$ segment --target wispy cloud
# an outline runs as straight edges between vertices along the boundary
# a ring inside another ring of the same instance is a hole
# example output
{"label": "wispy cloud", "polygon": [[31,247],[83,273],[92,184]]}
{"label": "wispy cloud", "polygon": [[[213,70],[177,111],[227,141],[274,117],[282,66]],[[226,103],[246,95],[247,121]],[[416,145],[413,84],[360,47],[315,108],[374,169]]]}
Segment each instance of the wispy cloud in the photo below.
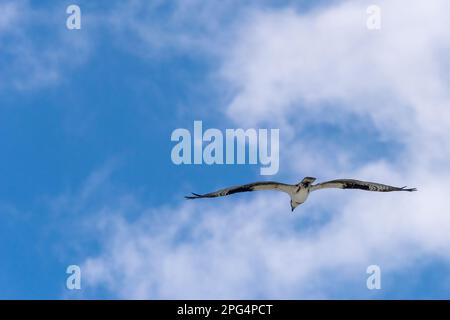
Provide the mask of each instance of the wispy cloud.
{"label": "wispy cloud", "polygon": [[25,90],[44,87],[57,83],[64,78],[64,74],[68,73],[85,61],[90,51],[90,44],[86,33],[80,30],[72,32],[66,29],[65,24],[66,15],[64,6],[57,7],[46,10],[37,8],[27,1],[5,1],[0,4],[1,15],[0,20],[0,53],[2,58],[0,63],[2,70],[0,77],[0,89],[4,91],[8,89],[19,90]]}

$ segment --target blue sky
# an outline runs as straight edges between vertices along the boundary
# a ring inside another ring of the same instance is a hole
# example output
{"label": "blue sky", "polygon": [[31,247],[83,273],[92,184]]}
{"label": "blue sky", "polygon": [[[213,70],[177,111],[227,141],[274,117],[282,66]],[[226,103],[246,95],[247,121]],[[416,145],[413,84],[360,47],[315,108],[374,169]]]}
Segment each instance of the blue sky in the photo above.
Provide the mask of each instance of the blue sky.
{"label": "blue sky", "polygon": [[[443,14],[446,2],[435,0],[426,11],[420,4],[412,8],[409,17],[399,17],[404,1],[380,2],[384,25],[377,35],[354,25],[365,17],[367,4],[333,1],[307,2],[273,1],[251,2],[245,6],[238,2],[163,1],[106,2],[81,1],[82,30],[67,30],[65,9],[72,1],[0,1],[0,38],[0,238],[0,298],[50,299],[107,298],[450,298],[448,212],[445,182],[435,186],[429,182],[450,175],[446,161],[449,151],[447,122],[449,113],[448,48],[441,41],[448,38],[448,23]],[[280,170],[276,176],[261,177],[258,165],[175,166],[170,159],[172,131],[177,128],[192,129],[194,120],[202,120],[205,128],[280,128]],[[288,199],[279,194],[245,194],[215,201],[186,202],[182,197],[190,192],[204,192],[225,186],[265,179],[295,183],[312,174],[320,180],[353,177],[392,184],[413,185],[426,190],[420,195],[368,195],[355,192],[323,191],[291,214]],[[72,291],[65,289],[66,269],[71,263],[82,266],[82,290]],[[370,264],[382,266],[382,290],[367,290],[365,268]],[[432,17],[433,23],[411,31],[408,22]],[[393,51],[399,60],[391,59]]]}

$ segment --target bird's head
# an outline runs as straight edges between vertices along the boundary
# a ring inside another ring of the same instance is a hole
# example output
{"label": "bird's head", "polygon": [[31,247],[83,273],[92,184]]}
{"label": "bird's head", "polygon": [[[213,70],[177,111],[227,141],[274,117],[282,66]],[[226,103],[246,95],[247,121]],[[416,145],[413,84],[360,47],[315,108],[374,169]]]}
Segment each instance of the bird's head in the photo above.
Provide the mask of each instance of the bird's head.
{"label": "bird's head", "polygon": [[316,179],[317,178],[311,177],[305,177],[299,184],[303,185],[305,187],[309,187]]}

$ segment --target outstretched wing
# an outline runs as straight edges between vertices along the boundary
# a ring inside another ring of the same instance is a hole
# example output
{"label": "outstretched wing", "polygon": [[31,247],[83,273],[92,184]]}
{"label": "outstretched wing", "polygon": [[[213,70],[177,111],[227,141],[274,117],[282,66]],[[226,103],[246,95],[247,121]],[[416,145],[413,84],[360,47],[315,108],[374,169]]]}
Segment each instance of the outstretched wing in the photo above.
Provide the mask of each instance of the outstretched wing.
{"label": "outstretched wing", "polygon": [[313,191],[328,188],[353,189],[357,189],[369,191],[385,192],[398,191],[417,191],[416,188],[411,188],[401,187],[401,188],[383,184],[371,182],[357,180],[351,179],[339,179],[337,180],[333,180],[321,183],[311,186],[310,191]]}
{"label": "outstretched wing", "polygon": [[237,186],[230,187],[226,188],[213,192],[205,194],[198,194],[192,192],[193,196],[187,196],[184,198],[188,199],[209,198],[225,196],[230,195],[235,193],[256,191],[263,190],[271,190],[282,191],[289,194],[294,192],[295,186],[271,181],[267,181],[265,182],[258,182]]}

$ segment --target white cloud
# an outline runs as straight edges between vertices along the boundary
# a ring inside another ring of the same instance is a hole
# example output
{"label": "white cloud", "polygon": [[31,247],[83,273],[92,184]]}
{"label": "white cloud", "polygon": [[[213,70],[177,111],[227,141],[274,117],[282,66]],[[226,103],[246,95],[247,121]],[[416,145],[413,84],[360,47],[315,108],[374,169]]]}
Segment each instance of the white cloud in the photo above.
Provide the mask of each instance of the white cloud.
{"label": "white cloud", "polygon": [[[392,130],[408,130],[417,122],[425,127],[433,121],[430,131],[445,127],[448,123],[447,113],[436,125],[433,115],[446,107],[444,102],[448,101],[447,82],[442,73],[448,48],[445,44],[449,34],[446,16],[448,2],[437,0],[427,3],[409,4],[401,0],[381,2],[383,24],[381,31],[369,31],[365,25],[365,5],[360,2],[348,2],[328,9],[305,15],[292,10],[257,13],[242,29],[236,44],[232,49],[222,71],[224,77],[236,88],[237,94],[227,113],[234,121],[255,123],[288,117],[300,118],[311,109],[320,109],[325,105],[335,107],[331,111],[342,113],[350,112],[362,115],[368,114],[380,126],[385,125]],[[244,111],[251,114],[245,118],[238,116]]]}
{"label": "white cloud", "polygon": [[[306,13],[286,9],[255,12],[244,19],[228,54],[224,55],[221,74],[236,94],[227,111],[228,117],[240,126],[267,124],[289,128],[289,137],[285,142],[283,165],[292,170],[288,177],[296,181],[305,169],[326,175],[351,176],[394,184],[413,184],[420,192],[383,194],[333,190],[317,192],[291,216],[287,197],[275,194],[245,195],[247,201],[230,198],[208,202],[200,201],[143,210],[140,220],[126,221],[127,209],[102,208],[99,223],[105,227],[102,253],[84,262],[83,269],[91,288],[104,287],[122,298],[296,298],[333,296],[333,286],[342,286],[364,297],[370,294],[364,290],[366,266],[379,263],[383,273],[395,272],[430,259],[449,260],[450,244],[449,188],[450,124],[448,75],[448,2],[437,0],[425,3],[393,0],[378,2],[382,9],[382,28],[378,33],[365,28],[365,5],[354,1]],[[326,123],[338,124],[344,132],[346,126],[355,128],[355,120],[375,130],[377,137],[400,145],[395,157],[387,158],[376,150],[364,149],[375,157],[368,162],[348,163],[355,153],[351,144],[345,145],[337,141],[324,151],[322,143],[328,142],[327,135],[318,135],[312,144],[297,134],[306,127],[304,121],[310,126],[320,126]]]}

